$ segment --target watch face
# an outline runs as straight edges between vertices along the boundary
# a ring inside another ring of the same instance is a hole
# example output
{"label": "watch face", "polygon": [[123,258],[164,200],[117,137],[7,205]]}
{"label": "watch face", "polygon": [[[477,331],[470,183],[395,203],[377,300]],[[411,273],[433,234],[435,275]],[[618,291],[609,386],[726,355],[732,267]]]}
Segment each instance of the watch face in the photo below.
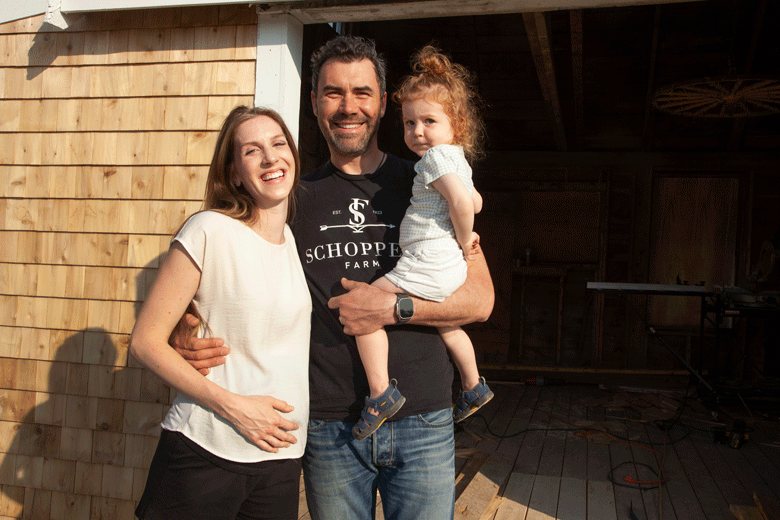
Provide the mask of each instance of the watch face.
{"label": "watch face", "polygon": [[397,309],[398,315],[401,320],[406,320],[410,319],[413,315],[414,311],[413,305],[413,301],[407,296],[403,296],[398,298],[398,302]]}

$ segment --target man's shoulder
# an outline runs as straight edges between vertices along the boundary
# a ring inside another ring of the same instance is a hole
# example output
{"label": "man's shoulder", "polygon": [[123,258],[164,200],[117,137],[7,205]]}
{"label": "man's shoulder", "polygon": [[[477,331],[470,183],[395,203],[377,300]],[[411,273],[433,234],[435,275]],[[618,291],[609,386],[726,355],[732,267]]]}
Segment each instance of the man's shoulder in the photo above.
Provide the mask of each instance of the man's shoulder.
{"label": "man's shoulder", "polygon": [[391,154],[387,154],[386,164],[393,167],[407,172],[411,171],[413,174],[415,161],[408,160]]}
{"label": "man's shoulder", "polygon": [[416,173],[414,168],[415,162],[407,160],[391,154],[387,154],[387,157],[380,169],[376,173],[376,182],[383,185],[390,183],[398,183],[411,186]]}
{"label": "man's shoulder", "polygon": [[[381,174],[387,172],[397,174],[401,174],[413,177],[415,175],[414,168],[415,162],[387,153],[385,161],[376,173]],[[344,177],[343,173],[340,176],[338,171],[329,160],[319,167],[312,171],[301,176],[301,183],[313,183],[333,176]],[[376,176],[368,174],[365,178],[371,178]]]}
{"label": "man's shoulder", "polygon": [[301,182],[314,182],[321,179],[326,177],[332,175],[333,171],[330,161],[328,161],[323,164],[314,170],[301,176]]}

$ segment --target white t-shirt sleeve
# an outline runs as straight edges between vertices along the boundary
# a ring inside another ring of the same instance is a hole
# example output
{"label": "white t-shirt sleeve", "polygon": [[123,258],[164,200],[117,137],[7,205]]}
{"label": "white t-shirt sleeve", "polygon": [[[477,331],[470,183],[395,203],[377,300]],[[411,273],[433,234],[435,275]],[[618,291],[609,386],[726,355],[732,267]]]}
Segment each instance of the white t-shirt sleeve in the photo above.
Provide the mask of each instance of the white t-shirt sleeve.
{"label": "white t-shirt sleeve", "polygon": [[194,262],[200,271],[202,271],[206,250],[206,243],[209,225],[213,225],[215,214],[208,212],[201,212],[193,215],[188,219],[171,242],[179,242]]}

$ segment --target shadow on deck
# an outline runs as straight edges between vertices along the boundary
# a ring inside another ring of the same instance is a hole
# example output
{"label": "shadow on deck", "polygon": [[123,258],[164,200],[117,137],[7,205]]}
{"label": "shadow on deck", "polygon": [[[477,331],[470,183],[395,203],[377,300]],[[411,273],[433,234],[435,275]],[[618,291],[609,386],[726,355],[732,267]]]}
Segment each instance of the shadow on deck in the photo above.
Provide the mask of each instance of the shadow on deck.
{"label": "shadow on deck", "polygon": [[[587,385],[530,386],[489,382],[497,396],[479,412],[456,427],[456,520],[600,520],[647,519],[680,520],[749,519],[780,520],[780,407],[777,402],[753,404],[742,401],[722,405],[713,413],[684,389],[649,389]],[[744,421],[746,438],[738,447],[731,447],[741,435],[738,421]],[[300,520],[309,519],[302,490]],[[377,508],[377,518],[383,518],[380,502]]]}

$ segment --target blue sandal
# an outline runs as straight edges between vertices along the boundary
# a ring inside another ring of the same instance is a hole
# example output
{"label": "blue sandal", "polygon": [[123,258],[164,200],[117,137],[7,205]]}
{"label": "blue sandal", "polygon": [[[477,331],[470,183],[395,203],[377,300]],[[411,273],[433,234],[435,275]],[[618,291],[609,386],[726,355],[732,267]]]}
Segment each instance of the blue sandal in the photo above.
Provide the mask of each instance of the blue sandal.
{"label": "blue sandal", "polygon": [[489,388],[483,376],[479,378],[479,383],[467,392],[461,391],[459,397],[453,406],[453,419],[455,423],[461,422],[477,411],[481,407],[488,402],[494,397],[494,393]]}
{"label": "blue sandal", "polygon": [[[375,399],[368,397],[365,398],[365,404],[361,413],[361,417],[352,429],[353,436],[358,440],[362,440],[374,433],[382,424],[385,420],[393,416],[405,403],[405,399],[397,389],[397,380],[391,379],[390,384],[384,392]],[[376,415],[369,412],[370,408],[378,412]]]}

